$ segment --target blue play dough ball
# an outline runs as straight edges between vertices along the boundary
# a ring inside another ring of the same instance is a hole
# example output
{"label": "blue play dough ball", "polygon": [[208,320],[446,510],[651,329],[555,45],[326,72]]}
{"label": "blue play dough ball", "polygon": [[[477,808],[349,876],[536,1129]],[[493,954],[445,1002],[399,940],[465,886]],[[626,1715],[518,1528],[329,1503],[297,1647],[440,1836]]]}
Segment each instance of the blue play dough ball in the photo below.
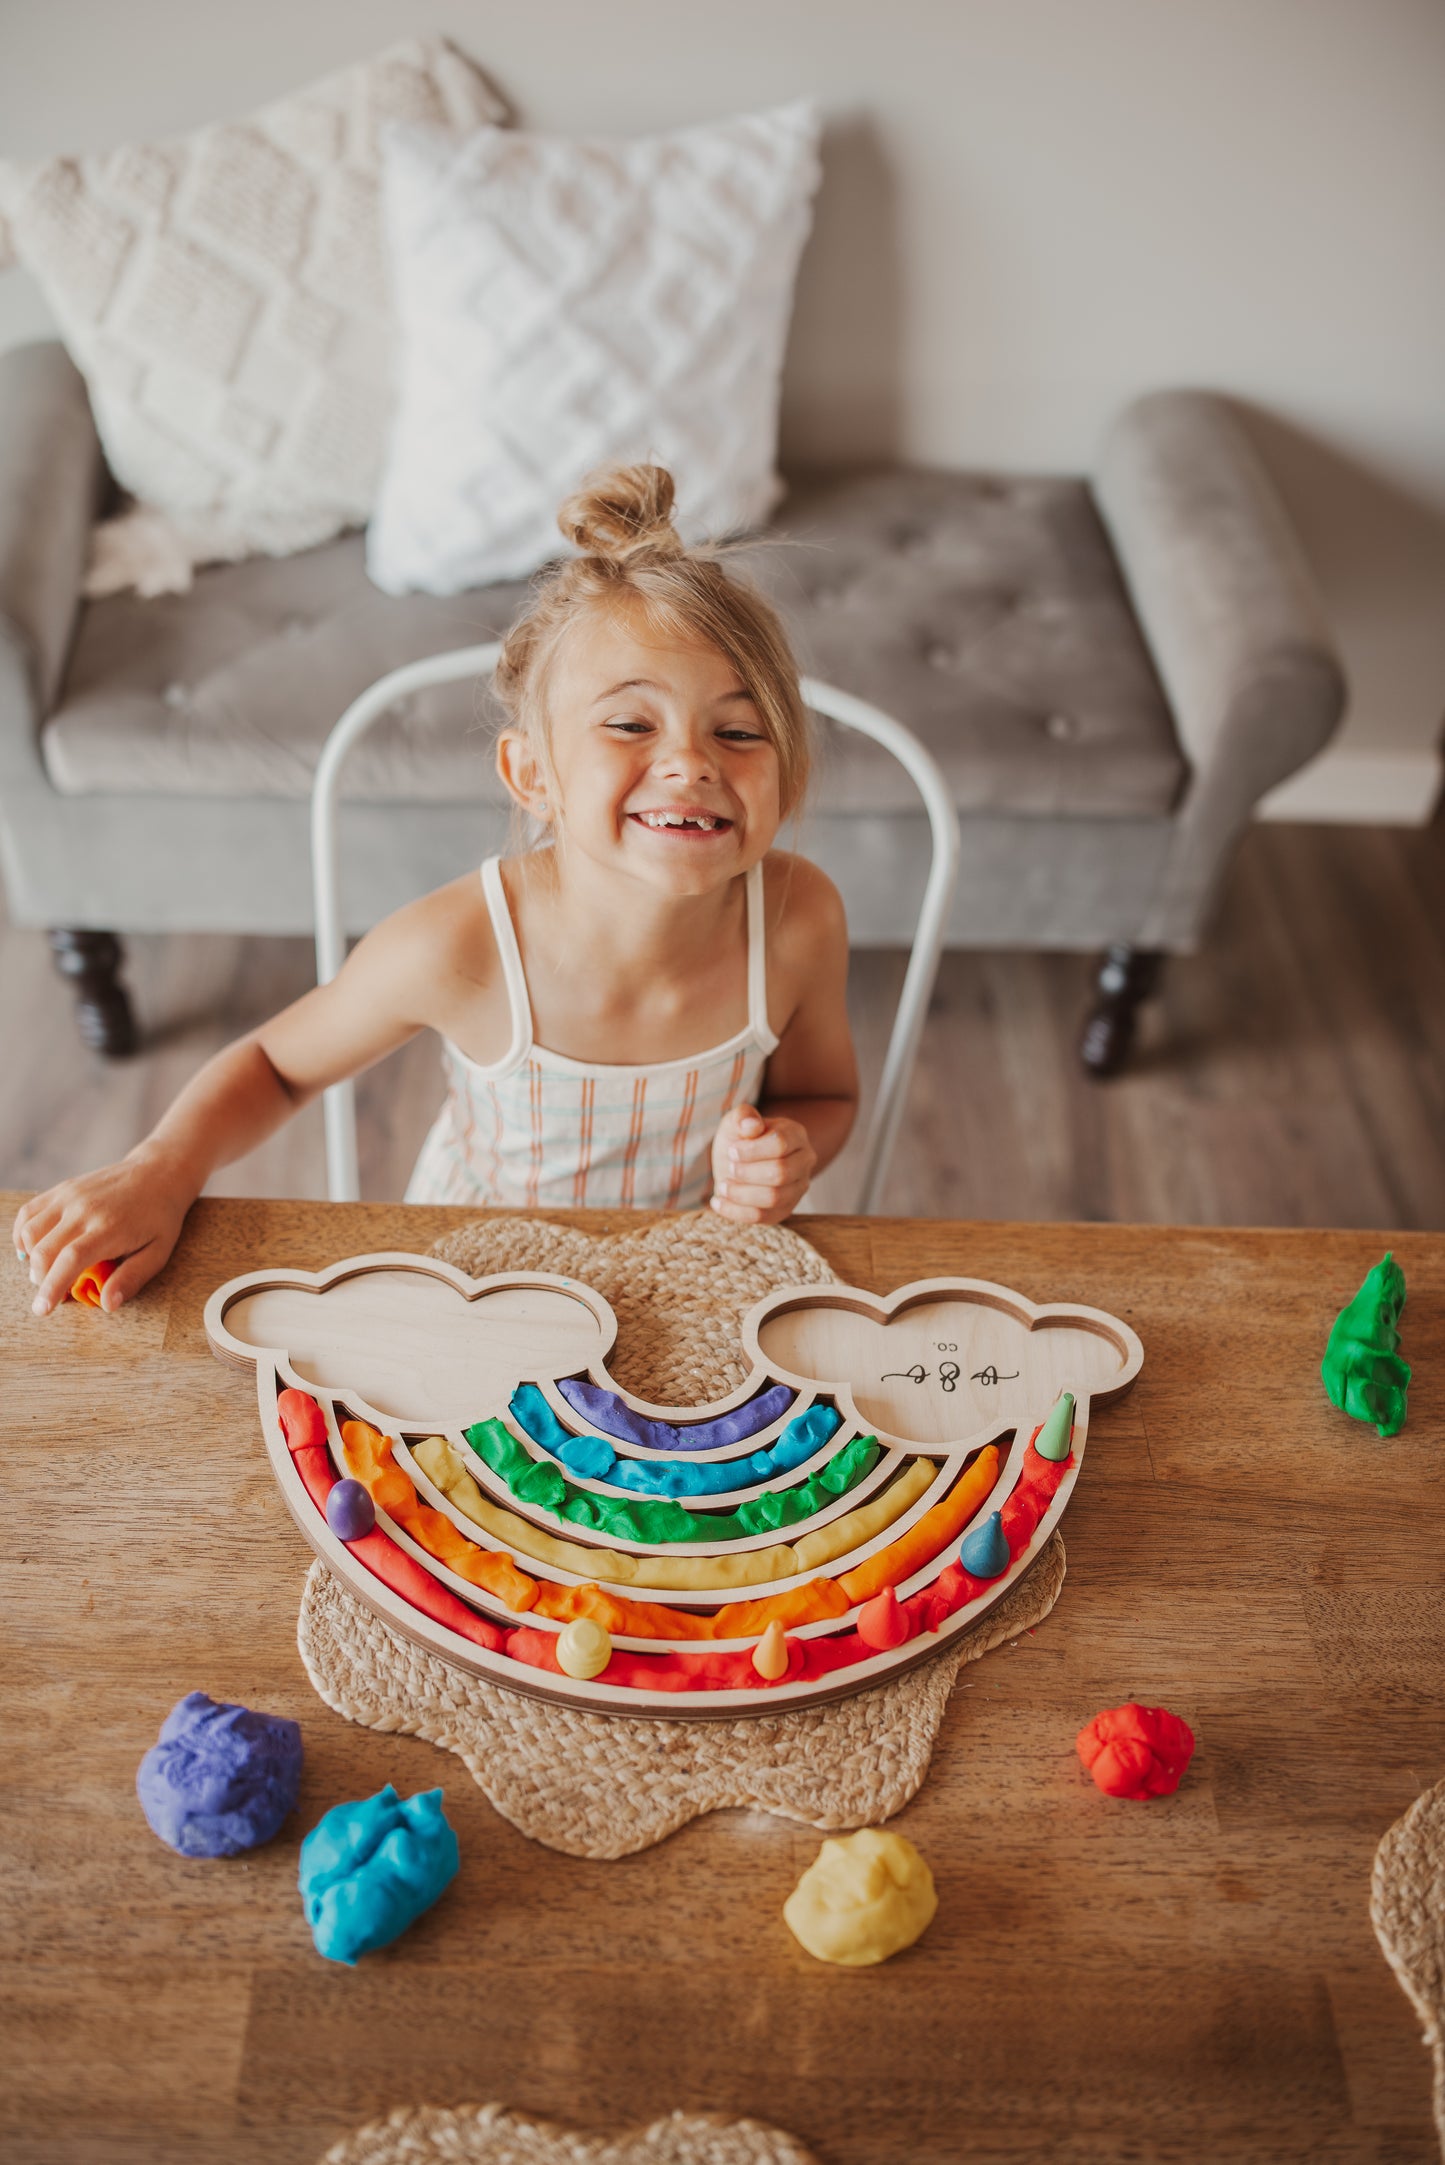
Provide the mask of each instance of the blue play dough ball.
{"label": "blue play dough ball", "polygon": [[361,1482],[351,1478],[343,1478],[335,1483],[327,1495],[325,1510],[328,1525],[341,1541],[351,1542],[362,1538],[375,1527],[375,1507],[369,1492]]}
{"label": "blue play dough ball", "polygon": [[335,1805],[306,1837],[301,1846],[299,1880],[305,1916],[319,1954],[352,1966],[362,1955],[391,1943],[436,1901],[460,1868],[457,1837],[444,1816],[440,1788],[402,1800],[390,1784],[371,1798]]}
{"label": "blue play dough ball", "polygon": [[995,1511],[978,1527],[965,1538],[960,1548],[960,1562],[965,1570],[980,1579],[991,1579],[1001,1575],[1008,1567],[1011,1559],[1008,1542],[1001,1525],[1001,1511]]}
{"label": "blue play dough ball", "polygon": [[148,1823],[160,1839],[184,1856],[209,1858],[233,1855],[271,1840],[297,1802],[303,1758],[301,1731],[294,1721],[215,1701],[203,1692],[191,1692],[177,1703],[162,1726],[158,1743],[143,1756],[136,1777],[137,1794]]}

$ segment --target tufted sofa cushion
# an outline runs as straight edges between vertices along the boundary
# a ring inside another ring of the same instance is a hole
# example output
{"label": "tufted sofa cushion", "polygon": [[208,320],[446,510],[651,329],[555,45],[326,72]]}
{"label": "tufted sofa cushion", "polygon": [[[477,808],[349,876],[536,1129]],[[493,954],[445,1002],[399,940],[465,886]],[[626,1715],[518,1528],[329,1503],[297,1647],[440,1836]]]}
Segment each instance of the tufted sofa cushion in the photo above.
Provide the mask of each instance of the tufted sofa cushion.
{"label": "tufted sofa cushion", "polygon": [[[806,483],[789,494],[770,536],[741,550],[739,562],[780,604],[805,670],[873,700],[909,724],[939,757],[960,809],[1121,818],[1167,814],[1187,774],[1166,704],[1086,483],[1069,479],[983,476],[897,468]],[[381,596],[364,578],[361,537],[353,536],[285,560],[255,559],[200,572],[190,594],[145,601],[119,594],[86,607],[58,702],[42,733],[43,758],[54,787],[67,794],[304,797],[322,740],[350,699],[399,662],[501,634],[525,598],[523,585],[501,585],[451,599]],[[487,749],[490,703],[479,686],[448,686],[414,696],[356,752],[346,792],[380,801],[497,800]],[[887,812],[917,808],[912,785],[890,757],[838,732],[826,748],[814,800],[821,810]]]}

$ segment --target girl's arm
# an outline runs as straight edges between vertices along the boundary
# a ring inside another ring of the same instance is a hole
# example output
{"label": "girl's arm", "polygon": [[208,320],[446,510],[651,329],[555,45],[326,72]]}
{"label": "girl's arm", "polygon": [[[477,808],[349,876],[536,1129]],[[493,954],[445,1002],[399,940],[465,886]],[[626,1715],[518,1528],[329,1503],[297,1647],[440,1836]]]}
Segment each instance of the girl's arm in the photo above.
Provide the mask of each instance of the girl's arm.
{"label": "girl's arm", "polygon": [[721,1122],[713,1147],[713,1210],[739,1224],[778,1223],[796,1208],[814,1176],[835,1158],[848,1138],[856,1115],[859,1092],[856,1062],[847,1015],[848,938],[842,902],[829,879],[805,860],[795,857],[783,873],[785,913],[770,941],[770,979],[796,986],[796,1003],[768,1065],[759,1107],[737,1107]]}
{"label": "girl's arm", "polygon": [[101,1306],[113,1311],[160,1270],[175,1247],[187,1211],[213,1172],[256,1147],[330,1084],[357,1073],[415,1034],[428,1018],[422,1011],[436,977],[436,897],[430,897],[387,920],[359,943],[335,980],[306,994],[272,1020],[216,1055],[199,1070],[148,1136],[120,1162],[61,1183],[23,1205],[14,1222],[15,1245],[37,1288],[32,1310],[43,1316],[61,1304],[80,1272],[106,1258],[118,1264],[101,1293]]}

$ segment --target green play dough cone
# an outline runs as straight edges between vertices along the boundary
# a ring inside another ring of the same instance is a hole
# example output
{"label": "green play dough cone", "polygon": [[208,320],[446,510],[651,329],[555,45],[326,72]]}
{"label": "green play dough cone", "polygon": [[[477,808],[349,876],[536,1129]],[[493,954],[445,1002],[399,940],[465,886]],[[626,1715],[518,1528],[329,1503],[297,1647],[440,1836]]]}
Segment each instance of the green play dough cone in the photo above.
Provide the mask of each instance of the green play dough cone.
{"label": "green play dough cone", "polygon": [[1407,1297],[1404,1274],[1389,1251],[1370,1271],[1354,1298],[1339,1312],[1331,1331],[1320,1370],[1331,1402],[1352,1417],[1373,1424],[1381,1438],[1396,1435],[1405,1423],[1411,1367],[1396,1351],[1399,1341],[1398,1318]]}
{"label": "green play dough cone", "polygon": [[1075,1406],[1074,1395],[1066,1391],[1062,1393],[1049,1414],[1035,1442],[1034,1449],[1040,1457],[1056,1462],[1064,1461],[1069,1455]]}

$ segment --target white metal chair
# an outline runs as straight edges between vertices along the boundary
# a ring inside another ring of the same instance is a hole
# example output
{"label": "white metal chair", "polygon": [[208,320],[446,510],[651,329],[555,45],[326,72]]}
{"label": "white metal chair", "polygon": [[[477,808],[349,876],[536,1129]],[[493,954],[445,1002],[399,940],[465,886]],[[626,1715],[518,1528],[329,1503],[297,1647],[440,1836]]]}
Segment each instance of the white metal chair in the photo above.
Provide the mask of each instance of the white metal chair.
{"label": "white metal chair", "polygon": [[[932,834],[932,860],[871,1121],[857,1208],[863,1214],[876,1210],[902,1117],[928,1004],[937,973],[960,856],[960,827],[944,778],[932,755],[903,724],[870,704],[830,685],[804,678],[800,689],[809,709],[869,737],[892,753],[910,774],[924,802]],[[492,672],[501,650],[496,642],[446,652],[399,668],[380,678],[350,705],[328,736],[317,765],[311,798],[311,838],[318,984],[331,981],[345,959],[337,827],[339,784],[345,761],[360,739],[393,702],[424,687]],[[354,1085],[349,1079],[324,1093],[328,1188],[332,1201],[360,1200]]]}

